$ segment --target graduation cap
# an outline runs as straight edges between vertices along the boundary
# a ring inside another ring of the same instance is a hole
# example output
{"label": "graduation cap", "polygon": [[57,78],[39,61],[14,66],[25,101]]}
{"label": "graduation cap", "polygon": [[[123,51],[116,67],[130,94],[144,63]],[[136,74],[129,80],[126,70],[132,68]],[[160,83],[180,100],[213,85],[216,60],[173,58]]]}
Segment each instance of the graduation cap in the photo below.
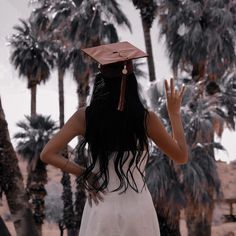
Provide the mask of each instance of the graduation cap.
{"label": "graduation cap", "polygon": [[[121,72],[119,71],[113,71],[113,73],[116,73],[121,74],[122,78],[118,108],[119,111],[123,111],[124,107],[125,98],[126,82],[126,75],[132,72],[132,66],[131,60],[145,57],[149,56],[146,53],[129,43],[130,42],[124,41],[126,42],[121,42],[103,45],[98,46],[89,48],[81,49],[84,52],[89,56],[99,63],[101,68],[101,72],[105,72],[111,67],[117,64],[121,64],[122,62],[122,67]],[[118,77],[115,74],[114,77]]]}

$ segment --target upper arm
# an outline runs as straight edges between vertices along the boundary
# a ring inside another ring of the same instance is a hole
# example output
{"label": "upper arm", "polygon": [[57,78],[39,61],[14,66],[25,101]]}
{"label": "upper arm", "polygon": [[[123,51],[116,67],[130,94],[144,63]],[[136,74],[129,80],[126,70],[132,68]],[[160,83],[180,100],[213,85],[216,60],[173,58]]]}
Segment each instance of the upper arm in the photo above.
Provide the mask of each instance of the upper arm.
{"label": "upper arm", "polygon": [[63,149],[73,138],[79,135],[83,135],[84,136],[86,128],[85,115],[85,108],[81,108],[72,115],[65,124],[60,130],[60,131],[55,134],[45,146],[41,154],[42,155],[46,153],[57,153]]}
{"label": "upper arm", "polygon": [[166,130],[160,118],[153,112],[149,111],[147,119],[147,132],[149,137],[165,154],[169,157],[177,162],[181,162],[181,157],[182,153],[180,148],[178,144]]}

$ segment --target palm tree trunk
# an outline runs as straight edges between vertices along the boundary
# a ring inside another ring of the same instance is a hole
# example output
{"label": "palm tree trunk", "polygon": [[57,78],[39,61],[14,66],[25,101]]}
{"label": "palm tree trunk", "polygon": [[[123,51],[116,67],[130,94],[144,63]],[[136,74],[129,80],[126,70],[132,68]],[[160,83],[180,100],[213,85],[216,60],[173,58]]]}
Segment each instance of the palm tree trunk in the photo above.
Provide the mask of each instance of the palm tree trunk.
{"label": "palm tree trunk", "polygon": [[77,91],[78,97],[78,106],[79,108],[84,107],[87,105],[87,98],[88,94],[86,86],[79,84],[77,89],[78,93]]}
{"label": "palm tree trunk", "polygon": [[77,85],[78,102],[78,104],[79,108],[84,107],[87,105],[87,98],[89,94],[89,79],[90,73],[88,68],[84,73],[77,78],[76,77]]}
{"label": "palm tree trunk", "polygon": [[[75,215],[76,223],[77,235],[78,233],[80,228],[82,216],[83,211],[86,199],[86,196],[83,188],[80,181],[79,182],[79,178],[76,178],[76,182],[77,186],[76,185],[75,202]],[[89,94],[89,74],[90,76],[89,70],[87,70],[83,73],[82,77],[81,75],[76,78],[77,84],[78,104],[79,108],[84,107],[87,105],[87,97]],[[84,153],[79,154],[76,155],[81,157],[80,158],[75,160],[79,165],[86,166],[86,158]],[[80,136],[77,141],[80,142]]]}
{"label": "palm tree trunk", "polygon": [[[211,227],[213,215],[214,207],[214,198],[216,190],[215,190],[214,186],[213,186],[206,190],[209,197],[209,201],[208,205],[204,207],[200,207],[193,204],[191,200],[190,201],[185,209],[186,220],[188,231],[188,235],[191,236],[197,236],[202,235],[207,236],[211,236]],[[211,148],[207,150],[210,151]],[[212,150],[214,152],[213,147]]]}
{"label": "palm tree trunk", "polygon": [[214,208],[215,206],[213,198],[213,194],[211,197],[212,200],[210,205],[206,212],[204,223],[204,231],[206,236],[211,236],[211,227],[213,216]]}
{"label": "palm tree trunk", "polygon": [[[179,224],[180,220],[180,213],[176,216],[174,222],[172,222],[170,224],[170,219],[168,219],[165,215],[160,213],[160,208],[156,209],[157,214],[159,223],[160,230],[160,234],[163,236],[181,236],[180,232],[180,228]],[[173,219],[171,220],[173,221]]]}
{"label": "palm tree trunk", "polygon": [[1,216],[0,217],[0,228],[1,236],[11,236],[11,235]]}
{"label": "palm tree trunk", "polygon": [[150,29],[144,21],[142,18],[142,23],[144,35],[146,49],[148,56],[147,60],[148,60],[149,77],[150,81],[154,81],[156,80],[155,73],[155,69],[153,56],[152,49],[152,44],[151,40]]}
{"label": "palm tree trunk", "polygon": [[62,186],[63,184],[63,188],[62,199],[64,204],[63,211],[63,221],[64,225],[67,230],[67,235],[70,236],[77,236],[77,232],[75,228],[75,216],[73,206],[73,199],[72,195],[73,195],[71,188],[71,184],[70,175],[67,173],[63,172],[63,175],[61,181]]}
{"label": "palm tree trunk", "polygon": [[0,181],[3,186],[1,186],[6,196],[10,212],[11,213],[15,229],[18,236],[34,235],[38,236],[38,233],[35,224],[33,220],[33,216],[29,206],[28,199],[25,191],[23,182],[23,178],[18,165],[18,160],[10,139],[7,122],[6,123],[4,112],[0,101],[0,129],[1,133],[0,138],[0,167],[5,170],[1,172],[0,177],[2,180]]}
{"label": "palm tree trunk", "polygon": [[37,86],[35,83],[31,88],[31,116],[35,116],[36,114],[36,100]]}
{"label": "palm tree trunk", "polygon": [[202,213],[201,211],[197,213],[196,210],[197,209],[194,209],[190,206],[188,206],[185,210],[186,217],[186,221],[188,230],[188,235],[191,236],[201,235],[200,232],[202,232]]}
{"label": "palm tree trunk", "polygon": [[[61,183],[63,187],[63,192],[62,196],[63,204],[63,223],[65,227],[67,230],[67,235],[70,236],[77,236],[75,233],[75,218],[73,206],[73,194],[71,188],[71,183],[70,176],[68,173],[62,172],[62,176]],[[64,124],[64,79],[65,71],[59,67],[58,68],[58,82],[59,102],[59,112],[60,128],[62,128]],[[68,155],[67,146],[64,151],[64,157],[68,158]]]}
{"label": "palm tree trunk", "polygon": [[[81,181],[79,177],[77,177],[76,180],[76,185],[75,202],[75,210],[76,228],[78,233],[81,225],[82,216],[86,200],[86,197],[84,189],[81,183]],[[77,153],[77,157],[80,157],[75,159],[75,162],[80,165],[85,166],[86,158],[85,154],[83,153]]]}
{"label": "palm tree trunk", "polygon": [[82,89],[80,85],[78,85],[77,91],[81,91],[78,93],[77,92],[78,96],[78,108],[80,108],[86,106],[87,102],[87,97],[82,91]]}
{"label": "palm tree trunk", "polygon": [[29,170],[27,182],[27,190],[29,197],[31,200],[34,219],[35,221],[39,236],[42,236],[42,226],[45,216],[44,209],[45,211],[45,200],[46,192],[45,185],[47,182],[47,176],[46,165],[38,158],[35,168],[29,167]]}
{"label": "palm tree trunk", "polygon": [[[211,226],[213,217],[213,213],[215,205],[214,201],[214,197],[217,196],[217,192],[215,186],[209,186],[207,193],[208,193],[210,201],[207,207],[205,207],[202,216],[202,220],[200,229],[202,229],[201,233],[204,233],[205,236],[211,236]],[[214,148],[212,147],[206,147],[206,152],[215,160],[214,152]],[[211,138],[210,142],[213,143],[214,141],[214,132],[211,133]],[[218,175],[217,171],[216,170],[216,175]],[[214,178],[218,178],[219,180],[219,176]],[[208,142],[208,140],[205,141]],[[216,169],[216,166],[215,167]]]}
{"label": "palm tree trunk", "polygon": [[59,68],[58,71],[58,83],[59,99],[59,115],[60,127],[61,129],[64,124],[64,78],[65,72],[64,70]]}
{"label": "palm tree trunk", "polygon": [[202,235],[207,236],[211,236],[211,225],[214,207],[214,203],[212,203],[210,207],[207,210],[207,208],[201,211],[196,211],[196,209],[191,209],[191,207],[188,207],[186,210],[186,218],[188,231],[188,235],[191,236],[197,236]]}
{"label": "palm tree trunk", "polygon": [[202,80],[203,79],[204,79],[206,71],[205,66],[205,62],[199,62],[198,64],[194,64],[193,67],[192,74],[192,78],[194,81],[194,82],[198,83],[197,82]]}

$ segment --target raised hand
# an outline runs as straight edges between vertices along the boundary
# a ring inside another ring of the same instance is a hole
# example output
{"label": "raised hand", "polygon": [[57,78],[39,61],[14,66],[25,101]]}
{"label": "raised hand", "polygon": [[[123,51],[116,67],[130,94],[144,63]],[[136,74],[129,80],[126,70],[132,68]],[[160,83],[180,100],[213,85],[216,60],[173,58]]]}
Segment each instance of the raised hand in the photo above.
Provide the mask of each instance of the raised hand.
{"label": "raised hand", "polygon": [[170,81],[170,85],[169,85],[167,80],[165,80],[165,89],[167,100],[167,109],[170,116],[179,113],[182,100],[185,89],[185,88],[184,84],[180,90],[175,89],[173,77]]}

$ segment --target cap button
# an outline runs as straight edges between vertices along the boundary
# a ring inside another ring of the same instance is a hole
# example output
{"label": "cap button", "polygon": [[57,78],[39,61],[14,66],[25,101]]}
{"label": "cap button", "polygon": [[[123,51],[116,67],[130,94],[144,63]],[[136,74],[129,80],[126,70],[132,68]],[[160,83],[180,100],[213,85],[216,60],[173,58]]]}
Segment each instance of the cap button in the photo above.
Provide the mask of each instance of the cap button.
{"label": "cap button", "polygon": [[126,68],[126,64],[124,68],[122,71],[122,72],[125,76],[128,72]]}

